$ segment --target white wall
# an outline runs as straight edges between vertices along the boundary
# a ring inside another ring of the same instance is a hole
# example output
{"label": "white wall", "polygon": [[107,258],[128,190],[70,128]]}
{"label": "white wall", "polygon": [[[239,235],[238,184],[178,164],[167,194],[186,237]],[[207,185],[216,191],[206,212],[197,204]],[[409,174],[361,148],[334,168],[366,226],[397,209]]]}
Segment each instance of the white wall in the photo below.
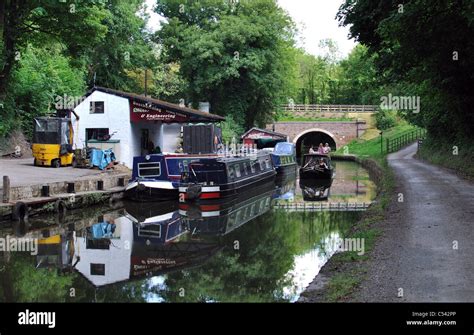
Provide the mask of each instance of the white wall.
{"label": "white wall", "polygon": [[173,124],[165,124],[163,125],[162,138],[162,143],[163,143],[161,147],[163,152],[166,152],[173,153],[176,151],[181,130],[181,126],[185,124],[171,123]]}
{"label": "white wall", "polygon": [[[74,136],[74,141],[77,148],[83,148],[86,144],[86,128],[109,128],[109,133],[117,132],[111,139],[120,140],[120,152],[119,157],[128,167],[132,168],[133,155],[130,149],[131,145],[131,138],[130,115],[129,103],[128,99],[98,91],[95,91],[74,109],[80,118],[78,122],[72,115],[75,135]],[[90,101],[104,101],[104,114],[90,114]]]}
{"label": "white wall", "polygon": [[131,148],[133,156],[137,156],[141,155],[141,129],[149,129],[149,139],[154,142],[155,147],[158,146],[162,148],[162,122],[131,122]]}
{"label": "white wall", "polygon": [[[154,142],[155,146],[160,146],[163,152],[173,153],[176,151],[182,124],[177,123],[169,124],[163,124],[160,122],[130,122],[130,114],[129,99],[99,91],[95,91],[74,109],[80,118],[78,122],[73,116],[74,136],[74,141],[76,148],[84,148],[86,139],[86,128],[109,128],[109,133],[117,132],[111,139],[120,140],[120,153],[115,154],[129,168],[133,168],[133,157],[141,155],[141,129],[148,129],[150,138]],[[104,114],[90,114],[90,101],[104,101]]]}
{"label": "white wall", "polygon": [[[120,217],[115,219],[115,224],[117,224],[117,230],[120,230],[120,239],[113,239],[112,242],[114,246],[110,245],[110,249],[106,250],[86,249],[86,241],[84,237],[78,237],[76,241],[75,254],[75,258],[80,257],[80,261],[76,264],[76,269],[96,286],[100,286],[117,282],[129,279],[130,275],[132,245],[133,237],[133,224],[127,217]],[[90,270],[90,263],[105,265],[105,275],[91,275]]]}

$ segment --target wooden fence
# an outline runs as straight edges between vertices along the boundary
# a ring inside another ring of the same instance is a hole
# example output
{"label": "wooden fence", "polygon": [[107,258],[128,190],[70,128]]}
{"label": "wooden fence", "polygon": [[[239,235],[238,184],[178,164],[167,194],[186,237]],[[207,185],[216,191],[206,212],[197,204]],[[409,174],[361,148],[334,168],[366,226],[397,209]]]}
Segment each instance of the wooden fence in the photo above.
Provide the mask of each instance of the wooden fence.
{"label": "wooden fence", "polygon": [[365,211],[373,203],[371,202],[356,203],[342,202],[333,203],[319,202],[310,203],[308,202],[295,203],[291,202],[276,202],[272,207],[276,209],[284,209],[287,211],[304,211],[304,212],[308,211],[312,212],[313,211]]}
{"label": "wooden fence", "polygon": [[310,114],[315,113],[376,113],[379,107],[378,105],[332,105],[310,104],[289,104],[287,105],[282,105],[280,109],[286,112],[293,113],[294,115],[298,115],[310,113]]}
{"label": "wooden fence", "polygon": [[386,139],[386,152],[389,153],[394,152],[399,150],[403,147],[407,145],[420,139],[421,139],[425,138],[426,134],[426,130],[422,129],[418,129],[411,131],[401,135],[395,138],[390,139]]}

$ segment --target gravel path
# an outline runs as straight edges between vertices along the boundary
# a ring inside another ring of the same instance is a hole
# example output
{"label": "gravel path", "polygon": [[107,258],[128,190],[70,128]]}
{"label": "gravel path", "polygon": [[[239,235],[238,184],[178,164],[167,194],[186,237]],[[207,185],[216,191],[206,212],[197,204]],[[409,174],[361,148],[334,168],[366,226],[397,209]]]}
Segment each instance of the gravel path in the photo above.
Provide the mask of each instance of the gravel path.
{"label": "gravel path", "polygon": [[[395,197],[390,206],[387,219],[380,225],[383,235],[379,240],[374,250],[367,277],[354,297],[356,301],[383,302],[474,302],[474,185],[443,169],[412,158],[416,151],[416,143],[388,157],[389,163],[395,172],[397,185]],[[399,194],[403,194],[403,202],[398,202]]]}

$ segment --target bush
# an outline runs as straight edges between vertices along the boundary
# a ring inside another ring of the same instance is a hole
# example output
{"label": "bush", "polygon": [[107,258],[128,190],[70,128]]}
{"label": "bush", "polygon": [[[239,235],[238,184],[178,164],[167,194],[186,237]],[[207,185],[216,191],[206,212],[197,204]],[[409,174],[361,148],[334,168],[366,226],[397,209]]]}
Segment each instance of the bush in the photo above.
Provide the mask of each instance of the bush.
{"label": "bush", "polygon": [[220,125],[222,132],[222,138],[224,143],[231,143],[233,138],[238,141],[240,140],[240,136],[244,133],[244,128],[237,122],[235,120],[231,115],[227,115],[226,117],[226,121],[220,123]]}
{"label": "bush", "polygon": [[396,124],[396,113],[393,111],[384,110],[382,109],[375,114],[376,127],[380,130],[385,130],[394,127]]}

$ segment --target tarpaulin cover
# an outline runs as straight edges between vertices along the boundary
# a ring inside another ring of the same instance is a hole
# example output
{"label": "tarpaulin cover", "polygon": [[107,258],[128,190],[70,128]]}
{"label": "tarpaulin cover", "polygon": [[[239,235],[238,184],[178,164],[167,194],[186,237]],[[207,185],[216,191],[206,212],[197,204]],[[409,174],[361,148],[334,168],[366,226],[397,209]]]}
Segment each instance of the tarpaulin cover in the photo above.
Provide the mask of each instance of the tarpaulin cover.
{"label": "tarpaulin cover", "polygon": [[112,149],[103,150],[97,149],[92,149],[91,152],[91,162],[92,166],[97,166],[99,169],[103,170],[110,163],[116,160],[115,156],[112,150]]}
{"label": "tarpaulin cover", "polygon": [[112,238],[116,227],[116,225],[108,222],[103,222],[95,224],[92,227],[92,238],[97,239],[108,238]]}

